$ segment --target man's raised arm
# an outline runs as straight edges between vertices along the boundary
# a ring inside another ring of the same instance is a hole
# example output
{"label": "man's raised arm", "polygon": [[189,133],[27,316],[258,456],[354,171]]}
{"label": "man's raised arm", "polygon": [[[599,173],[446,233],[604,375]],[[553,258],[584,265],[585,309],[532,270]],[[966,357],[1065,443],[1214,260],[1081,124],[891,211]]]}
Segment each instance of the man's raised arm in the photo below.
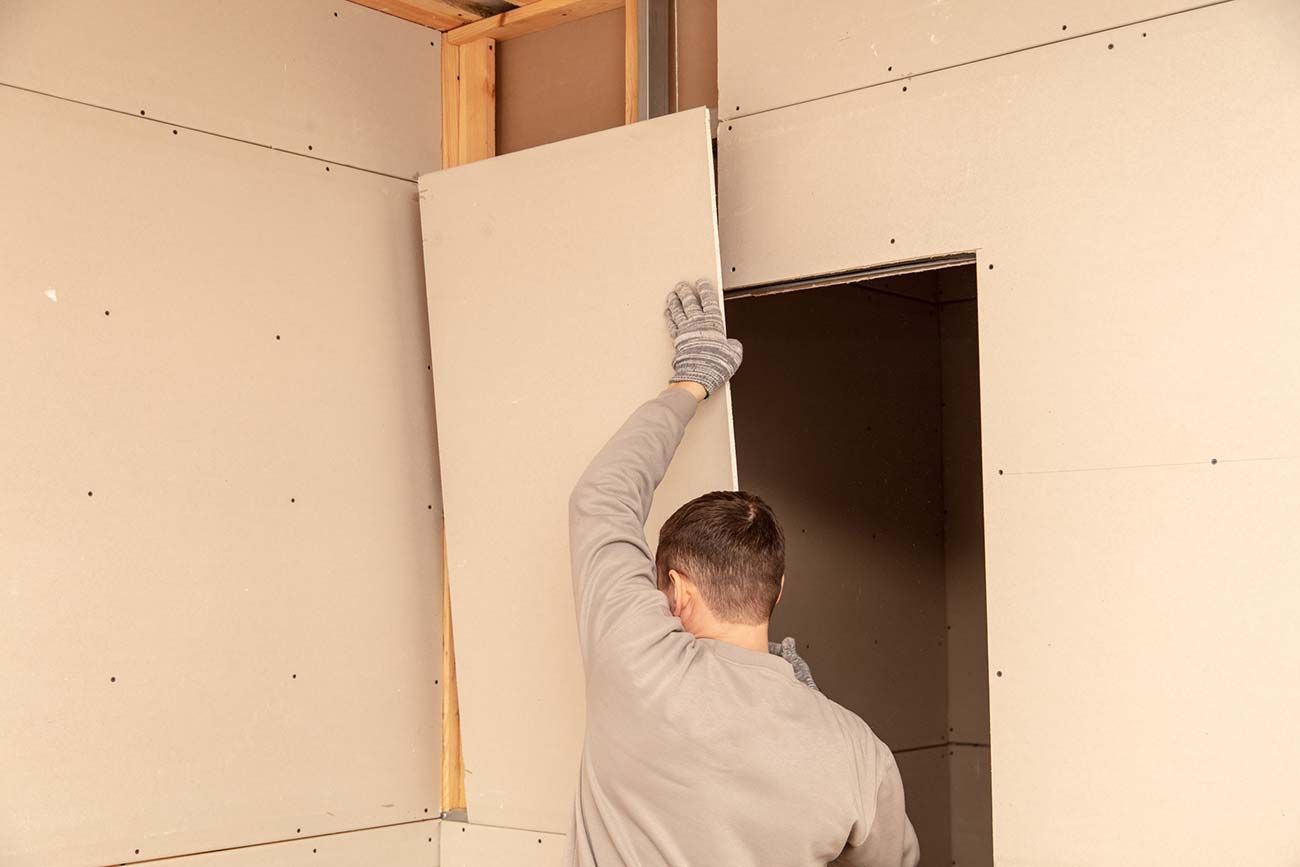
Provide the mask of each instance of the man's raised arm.
{"label": "man's raised arm", "polygon": [[605,635],[625,621],[639,617],[656,618],[670,625],[664,598],[656,589],[654,561],[643,532],[654,494],[700,401],[721,387],[741,364],[741,345],[725,336],[718,292],[703,280],[693,286],[683,283],[669,294],[665,313],[676,350],[670,386],[659,396],[638,408],[595,457],[572,492],[569,505],[571,558],[581,646],[585,659]]}

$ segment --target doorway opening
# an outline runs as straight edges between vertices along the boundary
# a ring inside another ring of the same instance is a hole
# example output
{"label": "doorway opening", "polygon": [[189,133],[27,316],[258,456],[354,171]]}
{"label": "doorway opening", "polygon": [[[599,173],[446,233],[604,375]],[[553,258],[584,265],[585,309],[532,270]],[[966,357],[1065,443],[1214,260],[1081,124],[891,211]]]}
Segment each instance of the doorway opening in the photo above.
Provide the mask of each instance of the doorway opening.
{"label": "doorway opening", "polygon": [[771,503],[787,537],[787,583],[771,624],[773,641],[792,635],[824,694],[855,712],[893,749],[904,783],[908,811],[921,843],[924,864],[968,867],[992,866],[987,633],[985,602],[976,268],[973,255],[956,265],[920,271],[842,275],[727,293],[728,331],[745,345],[745,362],[732,390],[740,485]]}

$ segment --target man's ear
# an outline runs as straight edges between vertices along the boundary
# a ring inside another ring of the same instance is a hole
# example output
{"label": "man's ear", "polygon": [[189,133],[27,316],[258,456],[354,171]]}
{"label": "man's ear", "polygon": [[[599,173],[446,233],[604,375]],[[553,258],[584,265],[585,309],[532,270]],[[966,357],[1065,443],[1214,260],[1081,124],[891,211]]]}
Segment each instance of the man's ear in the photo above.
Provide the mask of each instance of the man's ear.
{"label": "man's ear", "polygon": [[785,575],[783,574],[780,581],[780,587],[778,592],[778,596],[774,603],[773,602],[773,607],[780,602],[783,594],[785,581]]}
{"label": "man's ear", "polygon": [[668,573],[669,583],[667,594],[670,606],[670,613],[674,616],[680,616],[686,600],[686,595],[682,577],[676,570],[670,569]]}

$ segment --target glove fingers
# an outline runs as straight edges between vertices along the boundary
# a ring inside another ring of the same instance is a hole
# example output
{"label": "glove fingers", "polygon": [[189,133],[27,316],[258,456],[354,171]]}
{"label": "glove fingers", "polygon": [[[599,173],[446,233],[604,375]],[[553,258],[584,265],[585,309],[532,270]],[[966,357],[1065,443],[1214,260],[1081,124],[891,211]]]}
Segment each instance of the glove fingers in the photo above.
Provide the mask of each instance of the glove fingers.
{"label": "glove fingers", "polygon": [[690,288],[686,283],[679,283],[677,287],[667,295],[665,306],[665,314],[669,321],[671,334],[674,338],[687,321],[687,317],[683,305],[681,296],[682,292]]}
{"label": "glove fingers", "polygon": [[678,291],[687,319],[703,316],[704,311],[701,305],[701,300],[696,288],[682,283],[683,288]]}
{"label": "glove fingers", "polygon": [[721,306],[718,299],[718,294],[714,289],[710,281],[706,279],[697,280],[694,287],[704,313],[715,315],[721,318]]}

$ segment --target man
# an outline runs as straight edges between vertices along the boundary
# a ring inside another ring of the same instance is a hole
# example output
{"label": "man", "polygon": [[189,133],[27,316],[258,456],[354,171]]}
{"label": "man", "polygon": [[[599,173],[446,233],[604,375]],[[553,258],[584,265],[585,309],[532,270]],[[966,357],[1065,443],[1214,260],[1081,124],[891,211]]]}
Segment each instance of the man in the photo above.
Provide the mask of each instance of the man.
{"label": "man", "polygon": [[784,584],[784,539],[774,516],[762,499],[742,492],[709,493],[681,507],[664,525],[654,558],[643,535],[652,497],[699,403],[723,386],[741,363],[741,345],[725,336],[718,293],[705,283],[681,284],[669,296],[666,314],[676,350],[671,383],[660,396],[640,407],[604,447],[577,484],[570,501],[571,551],[580,640],[586,669],[587,723],[567,864],[589,867],[823,867],[827,864],[914,867],[920,850],[905,812],[902,784],[892,754],[861,719],[797,680],[789,661],[768,651],[768,621]]}

